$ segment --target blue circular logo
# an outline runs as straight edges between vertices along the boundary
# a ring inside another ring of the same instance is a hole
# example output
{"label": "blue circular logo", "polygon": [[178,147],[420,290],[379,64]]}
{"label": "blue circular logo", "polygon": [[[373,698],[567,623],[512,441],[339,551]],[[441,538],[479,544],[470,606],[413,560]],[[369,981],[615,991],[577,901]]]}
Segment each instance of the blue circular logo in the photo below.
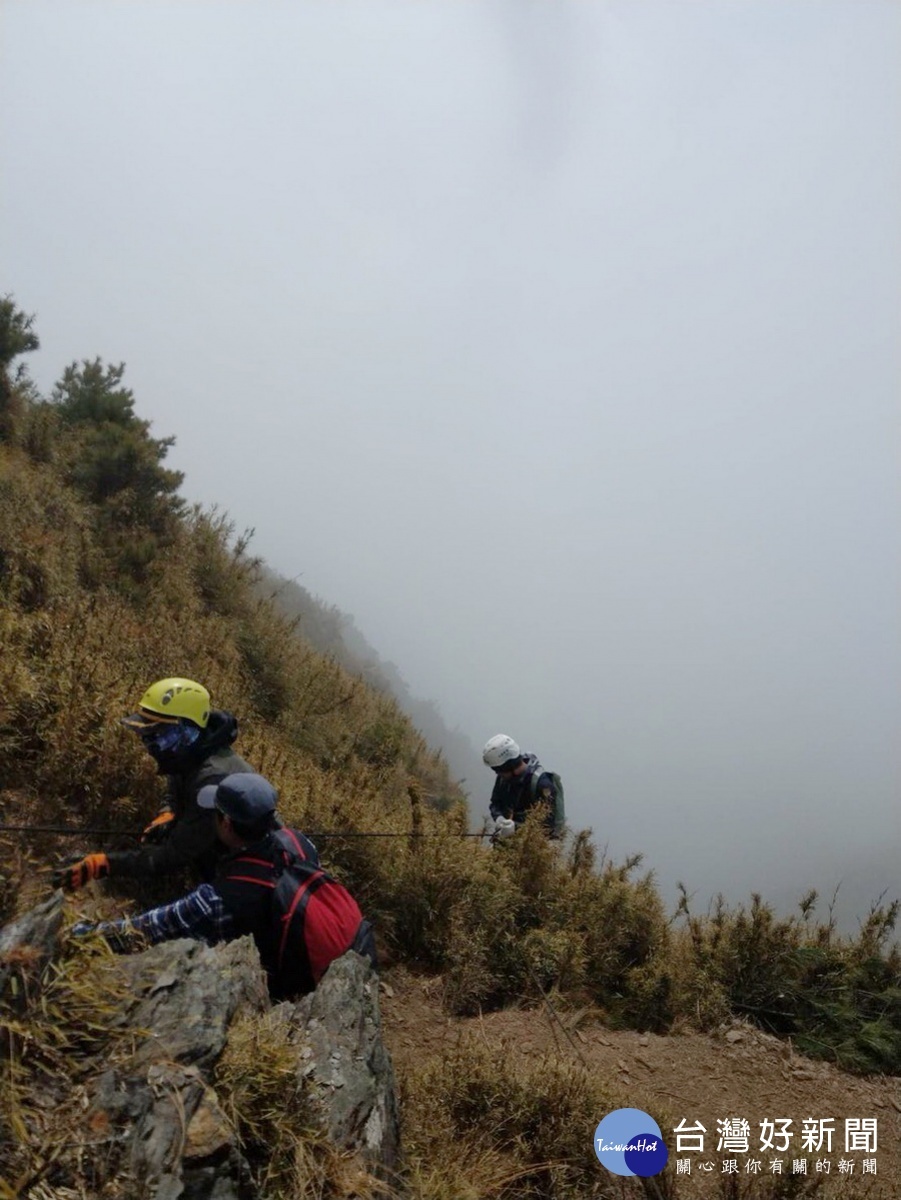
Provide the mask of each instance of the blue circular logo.
{"label": "blue circular logo", "polygon": [[659,1125],[647,1114],[640,1110],[632,1108],[624,1108],[615,1110],[603,1118],[595,1130],[594,1139],[595,1152],[602,1165],[616,1175],[649,1177],[658,1174],[665,1168],[668,1158],[668,1152]]}

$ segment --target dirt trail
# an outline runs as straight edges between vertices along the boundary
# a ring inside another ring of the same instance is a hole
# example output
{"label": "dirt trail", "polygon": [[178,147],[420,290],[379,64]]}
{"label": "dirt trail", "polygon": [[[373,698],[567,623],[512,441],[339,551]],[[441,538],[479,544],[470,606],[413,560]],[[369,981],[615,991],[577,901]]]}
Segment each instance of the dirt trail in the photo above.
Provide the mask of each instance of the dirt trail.
{"label": "dirt trail", "polygon": [[[856,1077],[793,1053],[791,1045],[739,1022],[710,1036],[687,1032],[665,1036],[610,1030],[590,1015],[561,1012],[562,1021],[570,1027],[570,1040],[544,1008],[507,1010],[469,1019],[450,1018],[441,1008],[442,980],[417,976],[398,966],[386,972],[382,1000],[385,1037],[400,1077],[454,1045],[462,1033],[474,1031],[492,1044],[502,1041],[510,1053],[527,1056],[548,1052],[579,1060],[613,1084],[629,1105],[656,1117],[673,1158],[691,1160],[691,1175],[679,1177],[680,1196],[714,1196],[722,1181],[723,1160],[736,1158],[743,1186],[750,1182],[747,1161],[760,1160],[760,1177],[772,1177],[771,1160],[782,1159],[782,1174],[790,1174],[795,1158],[807,1158],[809,1175],[814,1175],[817,1160],[829,1160],[828,1193],[844,1180],[843,1196],[901,1197],[901,1077]],[[717,1121],[745,1118],[750,1126],[749,1154],[718,1151]],[[845,1150],[845,1119],[877,1120],[877,1151]],[[760,1150],[760,1123],[790,1117],[794,1134],[785,1153]],[[832,1152],[801,1150],[802,1125],[808,1119],[834,1121]],[[673,1127],[682,1120],[692,1127],[699,1122],[706,1128],[705,1151],[677,1152]],[[876,1160],[876,1174],[863,1174],[863,1159]],[[854,1162],[853,1173],[839,1172],[839,1161]],[[706,1175],[699,1164],[713,1161],[714,1169]],[[594,1132],[586,1130],[586,1146]]]}

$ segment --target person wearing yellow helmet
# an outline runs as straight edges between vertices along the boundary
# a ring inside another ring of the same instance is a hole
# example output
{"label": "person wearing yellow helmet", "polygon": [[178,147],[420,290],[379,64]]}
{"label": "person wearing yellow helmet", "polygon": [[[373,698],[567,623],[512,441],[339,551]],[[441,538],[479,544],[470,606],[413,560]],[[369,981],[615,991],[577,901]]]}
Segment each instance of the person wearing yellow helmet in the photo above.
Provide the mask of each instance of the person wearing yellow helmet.
{"label": "person wearing yellow helmet", "polygon": [[200,790],[229,776],[254,770],[230,748],[237,737],[238,722],[231,713],[213,708],[208,688],[188,678],[170,677],[154,682],[143,694],[137,711],[121,719],[122,724],[133,731],[156,763],[158,772],[166,779],[166,796],[158,813],[143,832],[140,848],[133,850],[90,854],[63,863],[54,871],[53,884],[74,891],[90,881],[111,876],[147,877],[171,874],[187,868],[206,881],[212,877],[222,851],[210,812],[196,803]]}

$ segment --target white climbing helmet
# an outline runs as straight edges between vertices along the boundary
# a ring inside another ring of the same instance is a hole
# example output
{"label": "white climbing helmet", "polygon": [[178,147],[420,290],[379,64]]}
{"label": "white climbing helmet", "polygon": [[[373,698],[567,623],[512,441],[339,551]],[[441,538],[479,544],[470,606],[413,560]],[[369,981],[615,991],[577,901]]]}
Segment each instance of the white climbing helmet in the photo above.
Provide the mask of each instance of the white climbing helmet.
{"label": "white climbing helmet", "polygon": [[486,744],[483,751],[483,760],[486,765],[495,770],[505,764],[521,757],[521,750],[518,744],[510,737],[504,734],[498,734],[491,738]]}

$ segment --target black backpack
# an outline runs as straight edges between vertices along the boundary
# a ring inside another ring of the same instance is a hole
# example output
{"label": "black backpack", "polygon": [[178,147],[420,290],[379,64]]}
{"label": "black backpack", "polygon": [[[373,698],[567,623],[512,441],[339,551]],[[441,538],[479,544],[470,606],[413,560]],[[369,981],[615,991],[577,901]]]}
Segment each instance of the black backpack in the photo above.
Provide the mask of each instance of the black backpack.
{"label": "black backpack", "polygon": [[556,798],[552,809],[553,823],[553,831],[555,835],[560,835],[565,822],[564,793],[562,782],[558,774],[543,769],[533,773],[530,778],[530,793],[533,804],[541,801],[538,792],[538,782],[541,777],[546,776],[552,780],[554,786]]}

